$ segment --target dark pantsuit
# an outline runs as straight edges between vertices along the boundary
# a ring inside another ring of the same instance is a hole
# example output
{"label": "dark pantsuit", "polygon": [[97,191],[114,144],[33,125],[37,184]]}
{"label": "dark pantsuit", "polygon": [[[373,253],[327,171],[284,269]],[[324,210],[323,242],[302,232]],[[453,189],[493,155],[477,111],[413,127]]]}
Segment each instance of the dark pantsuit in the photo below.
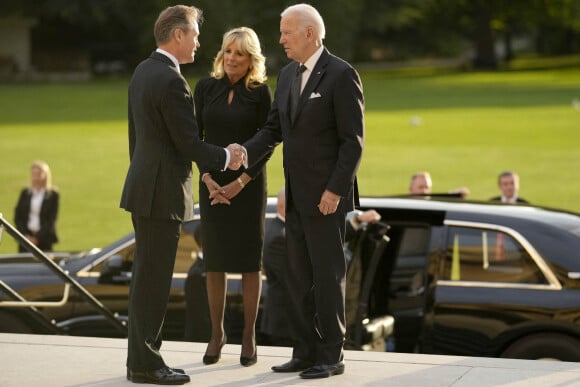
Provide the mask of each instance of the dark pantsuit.
{"label": "dark pantsuit", "polygon": [[128,343],[129,347],[127,365],[131,370],[140,371],[162,368],[165,364],[159,352],[162,343],[161,330],[168,302],[175,259],[181,224],[181,221],[132,216],[133,224],[135,230],[136,248],[132,272],[129,309],[129,334]]}

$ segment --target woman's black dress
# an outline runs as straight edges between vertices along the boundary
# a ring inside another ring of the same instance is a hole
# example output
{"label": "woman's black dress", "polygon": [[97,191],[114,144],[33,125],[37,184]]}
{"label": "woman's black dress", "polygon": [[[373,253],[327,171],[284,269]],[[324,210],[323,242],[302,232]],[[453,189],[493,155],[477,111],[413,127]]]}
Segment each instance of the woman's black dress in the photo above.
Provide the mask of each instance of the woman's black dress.
{"label": "woman's black dress", "polygon": [[[221,171],[207,169],[199,162],[200,176],[208,171],[214,180],[222,186],[234,181],[245,171],[252,179],[228,205],[222,204],[211,205],[207,188],[200,180],[199,199],[202,233],[202,243],[205,270],[211,272],[255,272],[260,270],[264,232],[264,221],[267,192],[266,169],[265,164],[270,157],[266,157],[260,162],[246,170],[243,166],[237,171]],[[246,89],[243,78],[233,86],[225,76],[221,79],[210,78],[202,79],[197,83],[194,94],[197,121],[202,139],[209,143],[224,147],[232,143],[243,143],[254,135],[265,122],[271,103],[271,94],[267,85],[263,84],[251,89]],[[228,104],[228,93],[232,88],[234,92],[232,101]]]}

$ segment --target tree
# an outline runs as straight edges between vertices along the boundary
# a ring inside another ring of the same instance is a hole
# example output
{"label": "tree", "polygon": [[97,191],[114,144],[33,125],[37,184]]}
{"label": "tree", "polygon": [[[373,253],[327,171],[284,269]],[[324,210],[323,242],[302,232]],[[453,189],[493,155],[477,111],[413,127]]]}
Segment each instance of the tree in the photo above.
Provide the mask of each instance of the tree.
{"label": "tree", "polygon": [[[496,69],[499,60],[509,60],[513,57],[512,42],[516,34],[534,37],[536,51],[542,55],[578,53],[580,49],[580,0],[310,0],[311,4],[319,10],[325,21],[327,32],[325,43],[332,52],[350,61],[388,61],[430,57],[457,57],[471,51],[475,68]],[[92,62],[115,60],[123,61],[130,70],[154,49],[153,24],[160,11],[167,6],[183,3],[183,0],[28,0],[23,2],[9,1],[0,2],[0,14],[5,16],[15,15],[38,20],[32,32],[34,51],[60,52],[64,50],[83,51],[90,55]],[[261,41],[270,72],[274,72],[288,61],[278,42],[280,13],[288,4],[288,0],[196,0],[194,4],[203,10],[206,20],[201,29],[201,47],[197,55],[196,66],[185,66],[184,70],[207,74],[221,43],[222,36],[228,29],[243,25],[255,29]],[[506,49],[504,58],[497,58],[496,43],[502,40]]]}

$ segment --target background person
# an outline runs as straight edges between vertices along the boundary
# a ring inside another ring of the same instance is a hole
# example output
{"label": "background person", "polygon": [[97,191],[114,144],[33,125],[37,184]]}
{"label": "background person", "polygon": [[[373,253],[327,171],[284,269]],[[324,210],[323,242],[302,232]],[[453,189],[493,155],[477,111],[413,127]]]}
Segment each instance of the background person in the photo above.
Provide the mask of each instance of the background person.
{"label": "background person", "polygon": [[[56,230],[56,221],[58,216],[59,206],[59,193],[57,189],[52,186],[52,176],[48,163],[38,160],[32,163],[30,169],[30,186],[21,190],[15,210],[15,225],[18,231],[23,234],[26,238],[42,251],[52,251],[54,243],[58,242]],[[19,252],[25,252],[28,250],[21,244],[19,244]]]}
{"label": "background person", "polygon": [[290,327],[287,312],[288,306],[291,302],[284,276],[287,258],[285,218],[285,189],[283,188],[278,192],[276,208],[277,210],[277,215],[266,231],[264,242],[263,267],[264,272],[267,278],[268,294],[264,302],[261,318],[261,332],[267,335],[267,341],[269,345],[286,346],[292,346]]}
{"label": "background person", "polygon": [[509,204],[520,203],[525,204],[529,202],[519,196],[519,176],[515,172],[511,171],[503,171],[498,177],[498,186],[502,195],[494,197],[489,200],[494,201],[499,201],[503,203],[511,203]]}
{"label": "background person", "polygon": [[306,3],[287,7],[281,14],[280,29],[281,33],[280,42],[292,62],[280,71],[274,100],[266,126],[245,144],[250,163],[255,163],[280,142],[284,140],[283,154],[286,200],[286,235],[288,254],[286,269],[286,282],[292,290],[289,317],[294,335],[293,353],[290,362],[272,367],[274,372],[300,372],[301,378],[321,378],[344,373],[343,350],[345,338],[345,315],[344,311],[346,262],[343,249],[346,213],[354,209],[355,176],[360,163],[364,141],[364,102],[360,77],[352,66],[328,52],[322,44],[325,34],[324,22],[316,9]]}
{"label": "background person", "polygon": [[131,212],[136,244],[129,299],[127,378],[135,383],[168,384],[184,384],[191,380],[182,370],[167,367],[160,353],[162,339],[161,335],[171,284],[181,223],[193,219],[192,174],[192,160],[216,169],[239,168],[244,153],[234,144],[228,149],[205,143],[199,137],[193,106],[193,97],[186,81],[180,72],[180,64],[191,63],[199,45],[198,38],[202,11],[194,7],[178,5],[162,10],[155,23],[154,34],[158,49],[136,67],[130,82],[128,100],[128,129],[130,162],[119,207]]}
{"label": "background person", "polygon": [[431,176],[429,172],[417,172],[412,175],[410,180],[409,189],[409,194],[413,196],[417,196],[428,195],[431,193],[432,187],[432,181]]}
{"label": "background person", "polygon": [[[212,334],[203,360],[204,364],[213,364],[219,360],[221,349],[226,341],[226,334],[224,330],[224,311],[227,285],[226,272],[242,273],[244,324],[240,362],[244,366],[255,364],[257,359],[255,327],[261,290],[261,265],[264,231],[264,223],[267,194],[265,165],[269,155],[247,169],[243,168],[237,171],[224,171],[199,163],[201,178],[199,197],[202,232],[202,244],[204,248],[204,267],[206,272],[208,300],[212,325]],[[266,120],[271,103],[271,95],[268,86],[264,83],[266,79],[265,58],[262,54],[259,40],[253,29],[241,27],[230,30],[224,34],[221,48],[216,56],[211,77],[199,81],[195,89],[194,98],[200,135],[207,143],[224,146],[233,142],[244,142],[253,136]]]}
{"label": "background person", "polygon": [[381,215],[374,209],[364,211],[358,210],[354,210],[348,213],[346,217],[347,222],[346,233],[346,241],[348,242],[354,235],[358,231],[362,224],[375,224],[381,220]]}
{"label": "background person", "polygon": [[432,194],[432,181],[431,176],[429,172],[424,171],[414,173],[411,177],[409,187],[409,194],[412,196],[458,196],[465,199],[470,192],[467,187],[460,187],[450,191],[446,193],[442,193]]}

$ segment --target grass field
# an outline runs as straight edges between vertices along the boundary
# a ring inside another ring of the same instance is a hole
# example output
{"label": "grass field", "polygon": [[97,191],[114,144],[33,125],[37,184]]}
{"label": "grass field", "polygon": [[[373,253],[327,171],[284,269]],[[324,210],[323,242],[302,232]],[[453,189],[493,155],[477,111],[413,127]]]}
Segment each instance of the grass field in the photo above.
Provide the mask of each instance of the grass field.
{"label": "grass field", "polygon": [[[580,67],[578,59],[575,67],[524,69],[516,71],[486,72],[391,71],[375,70],[361,71],[366,97],[366,145],[359,173],[359,184],[362,195],[390,195],[406,193],[410,175],[417,170],[429,170],[434,180],[434,191],[445,191],[460,186],[469,186],[471,199],[486,200],[497,193],[496,178],[500,170],[513,169],[521,175],[521,196],[536,204],[580,212],[580,107],[574,108],[572,101],[580,98]],[[104,245],[131,231],[129,215],[117,207],[128,163],[126,117],[126,91],[128,79],[77,84],[0,84],[0,212],[11,222],[19,190],[28,184],[30,162],[41,158],[51,165],[55,185],[59,187],[62,199],[57,229],[61,240],[56,250],[80,250]],[[274,195],[283,184],[280,148],[268,164],[268,191]],[[16,247],[10,237],[5,237],[0,247],[0,253],[16,251]]]}

